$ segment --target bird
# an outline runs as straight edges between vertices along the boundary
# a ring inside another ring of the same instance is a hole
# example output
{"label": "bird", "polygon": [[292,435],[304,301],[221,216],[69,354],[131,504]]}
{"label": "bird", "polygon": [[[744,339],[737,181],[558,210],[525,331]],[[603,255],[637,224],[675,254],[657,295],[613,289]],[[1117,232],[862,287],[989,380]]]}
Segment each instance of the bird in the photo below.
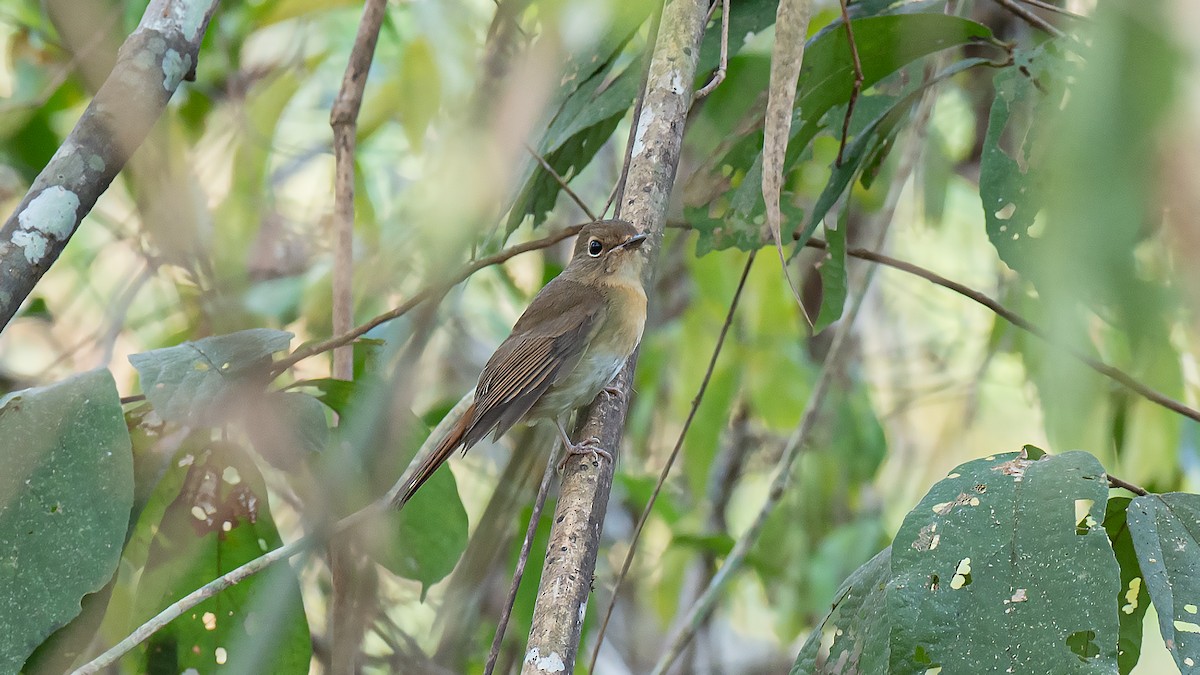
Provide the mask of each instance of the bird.
{"label": "bird", "polygon": [[592,222],[580,229],[570,262],[562,272],[539,291],[484,367],[475,389],[474,400],[431,453],[415,469],[391,502],[394,508],[401,508],[450,456],[460,446],[463,454],[492,432],[496,441],[520,420],[530,423],[552,418],[568,455],[587,454],[613,460],[595,436],[573,444],[565,431],[563,418],[593,400],[602,390],[617,396],[611,383],[639,343],[645,326],[647,299],[641,276],[646,263],[645,234],[625,220],[610,219]]}

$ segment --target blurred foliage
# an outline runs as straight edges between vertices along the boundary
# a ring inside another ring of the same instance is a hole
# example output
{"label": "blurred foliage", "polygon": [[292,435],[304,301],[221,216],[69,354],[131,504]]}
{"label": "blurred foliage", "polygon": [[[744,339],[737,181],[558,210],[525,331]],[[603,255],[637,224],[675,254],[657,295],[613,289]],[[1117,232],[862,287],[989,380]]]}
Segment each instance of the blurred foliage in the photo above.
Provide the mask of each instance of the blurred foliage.
{"label": "blurred foliage", "polygon": [[[0,668],[59,673],[121,639],[150,613],[263,551],[324,528],[386,491],[460,396],[535,292],[563,268],[569,248],[559,245],[482,270],[432,303],[373,330],[355,344],[354,381],[332,380],[327,354],[270,373],[269,358],[331,336],[333,162],[329,116],[357,30],[361,1],[257,0],[221,4],[205,39],[194,81],[182,86],[152,137],[92,211],[0,344],[0,420],[0,460],[13,470],[0,477],[0,565],[18,570],[10,595],[37,599],[38,615],[9,604],[0,613]],[[887,252],[992,296],[1063,342],[1186,404],[1197,401],[1194,213],[1183,207],[1200,180],[1171,162],[1199,154],[1200,47],[1176,29],[1187,0],[1096,3],[1083,20],[1043,13],[1066,34],[1052,37],[990,3],[866,0],[849,3],[864,86],[847,121],[855,70],[837,3],[815,3],[783,181],[784,237],[806,306],[798,308],[769,249],[752,266],[723,353],[643,535],[595,672],[649,672],[669,631],[759,513],[783,447],[802,416],[864,264],[853,255],[888,227]],[[1159,672],[1194,669],[1196,530],[1200,427],[1134,394],[961,297],[894,269],[879,268],[785,495],[681,667],[683,672],[859,672],[990,671],[984,662],[1012,643],[1011,665],[1033,672]],[[618,178],[645,66],[653,4],[618,0],[423,0],[389,4],[356,129],[355,323],[394,308],[470,259],[583,220],[580,209],[523,145],[541,156],[595,212],[602,210]],[[691,109],[617,474],[580,653],[589,654],[636,521],[695,399],[748,252],[763,247],[762,133],[776,0],[733,0],[726,81]],[[481,671],[529,514],[526,492],[545,464],[485,442],[435,475],[408,507],[359,533],[378,585],[361,661],[365,672]],[[326,672],[331,573],[319,551],[211,598],[119,663],[116,672],[213,671],[217,662],[249,672]],[[37,0],[11,0],[0,12],[0,203],[13,209],[91,98],[80,65],[112,61],[104,40],[71,45]],[[517,663],[530,623],[550,518],[543,517],[500,662]],[[138,24],[145,0],[79,0],[79,12],[112,17],[96,34],[128,35]],[[698,89],[719,66],[721,10],[715,9],[699,53]],[[1108,498],[1105,471],[1164,494]],[[86,459],[109,450],[125,476]],[[1032,443],[1051,454],[1001,454]],[[126,398],[122,431],[112,379]],[[818,232],[827,249],[804,246]]]}

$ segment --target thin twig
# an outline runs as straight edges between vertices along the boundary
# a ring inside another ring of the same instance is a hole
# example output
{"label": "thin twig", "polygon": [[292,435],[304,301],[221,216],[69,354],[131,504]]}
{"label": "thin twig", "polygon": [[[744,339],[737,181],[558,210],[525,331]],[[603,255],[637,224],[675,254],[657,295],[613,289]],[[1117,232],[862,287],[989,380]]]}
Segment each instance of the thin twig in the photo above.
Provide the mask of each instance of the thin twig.
{"label": "thin twig", "polygon": [[363,522],[371,517],[385,513],[387,509],[387,500],[379,500],[337,522],[329,531],[310,535],[271,551],[242,565],[210,582],[170,605],[140,626],[129,635],[104,653],[75,670],[72,675],[91,675],[113,664],[118,659],[174,620],[202,602],[281,561],[289,559],[297,554],[315,547],[326,537],[340,533]]}
{"label": "thin twig", "polygon": [[565,178],[561,176],[547,160],[526,142],[522,144],[534,159],[556,180],[562,190],[566,192],[576,204],[591,221],[599,220],[596,216],[582,199],[568,184]]}
{"label": "thin twig", "polygon": [[[727,73],[730,6],[730,0],[721,0],[722,5],[722,21],[720,39],[720,53],[718,69],[707,84],[695,94],[695,99],[698,100],[707,96],[724,81]],[[715,0],[712,7],[716,6]]]}
{"label": "thin twig", "polygon": [[1117,488],[1121,488],[1140,496],[1146,496],[1150,494],[1146,489],[1126,481],[1110,474],[1107,475],[1110,487]]}
{"label": "thin twig", "polygon": [[[354,205],[354,157],[356,145],[357,120],[363,97],[366,82],[386,8],[386,0],[367,0],[337,98],[332,107],[330,117],[335,155],[334,252],[332,327],[333,333],[343,333],[351,329],[353,322],[353,253]],[[352,380],[353,366],[353,353],[350,347],[334,349],[333,377],[340,379]]]}
{"label": "thin twig", "polygon": [[[1093,370],[1158,405],[1196,421],[1200,421],[1200,412],[1145,385],[1127,373],[1090,356],[1052,336],[1043,329],[981,292],[958,282],[946,278],[920,266],[875,252],[859,248],[847,250],[847,255],[870,261],[908,273],[955,292],[983,306],[1015,326],[1061,349]],[[825,248],[825,242],[818,240],[809,240],[808,247]]]}
{"label": "thin twig", "polygon": [[542,238],[509,247],[495,254],[474,260],[466,264],[445,281],[430,285],[420,290],[399,306],[377,316],[357,327],[328,339],[302,348],[275,363],[272,368],[271,375],[277,375],[300,361],[349,343],[382,324],[400,317],[430,298],[439,296],[477,271],[486,267],[502,263],[522,253],[546,248],[577,234],[584,225],[574,225]]}
{"label": "thin twig", "polygon": [[1061,38],[1065,35],[1063,31],[1054,26],[1040,16],[1019,4],[1014,0],[994,0],[1001,6],[1036,29],[1041,30],[1057,38]]}
{"label": "thin twig", "polygon": [[716,364],[732,322],[757,251],[751,251],[747,259],[708,364],[707,368],[688,414],[665,464],[660,472],[659,478],[641,514],[629,542],[627,551],[620,571],[612,588],[610,599],[595,640],[588,671],[594,672],[599,653],[618,598],[621,586],[629,571],[642,532],[665,482],[681,449],[687,433],[697,413],[715,369]]}
{"label": "thin twig", "polygon": [[850,123],[856,103],[865,79],[863,73],[857,45],[853,33],[852,24],[848,13],[847,0],[840,0],[841,17],[846,31],[852,59],[854,79],[848,104],[843,123],[841,136],[836,163],[838,167],[842,166]]}
{"label": "thin twig", "polygon": [[1040,9],[1058,14],[1076,20],[1086,21],[1089,17],[1084,16],[1049,3],[1042,0],[1019,0],[1024,3]]}
{"label": "thin twig", "polygon": [[505,632],[523,576],[533,542],[558,461],[557,453],[551,451],[534,504],[510,586],[485,666],[485,675],[492,675],[502,646]]}

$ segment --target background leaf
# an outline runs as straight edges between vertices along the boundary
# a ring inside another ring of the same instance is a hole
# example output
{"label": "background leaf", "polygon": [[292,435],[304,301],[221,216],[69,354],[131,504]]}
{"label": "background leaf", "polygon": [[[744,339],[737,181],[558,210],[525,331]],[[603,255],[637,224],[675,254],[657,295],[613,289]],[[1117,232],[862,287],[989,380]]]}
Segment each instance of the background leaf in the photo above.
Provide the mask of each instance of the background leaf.
{"label": "background leaf", "polygon": [[1200,592],[1200,494],[1168,493],[1136,497],[1127,509],[1128,525],[1149,594],[1158,615],[1160,632],[1180,671],[1185,674],[1200,672],[1200,615],[1198,611]]}

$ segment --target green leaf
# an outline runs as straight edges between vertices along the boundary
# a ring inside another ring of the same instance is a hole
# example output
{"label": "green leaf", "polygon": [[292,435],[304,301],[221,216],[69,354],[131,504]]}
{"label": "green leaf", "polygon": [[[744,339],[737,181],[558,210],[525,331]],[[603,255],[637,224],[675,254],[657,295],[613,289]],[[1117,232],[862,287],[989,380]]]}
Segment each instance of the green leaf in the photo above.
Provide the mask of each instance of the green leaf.
{"label": "green leaf", "polygon": [[[847,578],[837,592],[834,603],[818,628],[812,632],[801,649],[791,671],[791,675],[806,675],[810,673],[885,673],[888,667],[890,619],[888,611],[881,611],[887,604],[888,582],[891,576],[891,562],[892,548],[881,551]],[[818,669],[817,662],[823,637],[827,631],[834,633],[834,640],[822,668]]]}
{"label": "green leaf", "polygon": [[1117,605],[1119,609],[1118,666],[1121,674],[1126,675],[1132,671],[1140,658],[1143,633],[1143,621],[1150,602],[1135,550],[1131,531],[1127,524],[1126,511],[1132,499],[1126,497],[1111,497],[1108,503],[1104,524],[1120,568],[1121,584]]}
{"label": "green leaf", "polygon": [[331,378],[320,378],[322,379],[307,380],[297,384],[316,388],[320,393],[316,394],[315,398],[335,412],[340,416],[344,416],[349,411],[353,398],[359,387],[357,381],[350,381]]}
{"label": "green leaf", "polygon": [[1119,569],[1101,522],[1109,494],[1104,471],[1093,456],[1077,451],[1030,460],[1024,453],[995,456],[962,464],[936,485],[906,517],[893,542],[892,579],[888,587],[887,607],[892,621],[890,665],[891,673],[922,673],[939,665],[945,672],[1110,673],[1116,668],[1118,621],[1112,605],[1119,588]]}
{"label": "green leaf", "polygon": [[435,472],[399,513],[390,512],[386,517],[389,532],[394,533],[394,540],[376,549],[376,557],[380,563],[399,576],[420,582],[422,587],[422,600],[431,585],[441,580],[453,570],[467,545],[468,518],[459,496],[456,481],[447,467]]}
{"label": "green leaf", "polygon": [[107,370],[95,370],[44,388],[22,390],[0,399],[0,466],[0,599],[0,672],[16,672],[42,640],[79,614],[81,597],[104,588],[115,571],[128,525],[133,499],[133,471],[130,444],[114,380]]}
{"label": "green leaf", "polygon": [[[225,444],[214,444],[197,455],[187,454],[186,477],[178,494],[165,511],[151,544],[149,555],[137,589],[134,616],[143,621],[200,586],[281,545],[269,508],[266,489],[257,468],[239,448]],[[311,654],[311,641],[295,574],[285,563],[253,576],[203,602],[156,633],[146,644],[139,669],[150,672],[182,672],[192,667],[199,672],[212,672],[216,663],[235,671],[262,673],[308,673]]]}
{"label": "green leaf", "polygon": [[162,419],[192,426],[200,426],[218,421],[231,409],[239,408],[240,402],[233,400],[240,387],[252,383],[256,377],[263,374],[272,354],[287,349],[292,333],[269,329],[252,329],[227,335],[206,338],[172,347],[132,355],[128,358],[140,375],[142,390]]}
{"label": "green leaf", "polygon": [[330,433],[326,418],[325,408],[319,400],[307,394],[295,392],[271,392],[246,403],[244,410],[243,426],[256,451],[273,466],[285,470],[291,470],[302,465],[309,456],[324,451],[328,444]]}
{"label": "green leaf", "polygon": [[841,317],[847,294],[845,235],[848,224],[845,217],[848,208],[843,213],[838,229],[825,228],[825,240],[828,245],[828,256],[821,265],[819,271],[822,284],[822,301],[813,329],[814,334],[819,332]]}
{"label": "green leaf", "polygon": [[1180,493],[1143,495],[1133,500],[1127,511],[1128,525],[1146,586],[1157,613],[1160,632],[1180,671],[1185,674],[1200,672],[1200,615],[1197,608],[1200,604],[1200,495]]}

